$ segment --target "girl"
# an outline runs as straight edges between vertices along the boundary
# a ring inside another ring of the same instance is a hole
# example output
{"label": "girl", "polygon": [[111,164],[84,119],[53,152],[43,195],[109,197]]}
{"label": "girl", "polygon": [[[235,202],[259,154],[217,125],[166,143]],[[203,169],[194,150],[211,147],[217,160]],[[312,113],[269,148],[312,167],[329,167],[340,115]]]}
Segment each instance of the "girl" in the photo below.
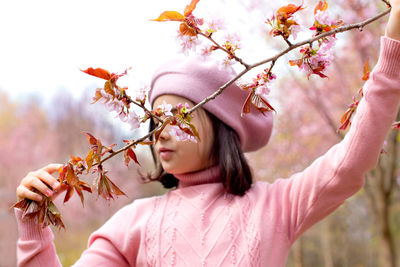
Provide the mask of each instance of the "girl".
{"label": "girl", "polygon": [[[162,196],[138,200],[120,210],[105,224],[91,235],[88,248],[74,266],[284,266],[291,244],[307,229],[330,213],[362,187],[365,173],[375,165],[388,130],[397,113],[400,93],[400,0],[391,0],[392,8],[385,36],[381,38],[381,50],[379,60],[369,80],[364,87],[365,92],[350,130],[342,142],[334,146],[305,170],[287,179],[278,179],[273,184],[258,182],[252,185],[251,173],[242,152],[255,150],[265,145],[269,138],[272,125],[271,115],[249,114],[244,119],[240,117],[240,108],[246,95],[234,85],[226,89],[222,96],[206,104],[203,110],[196,111],[193,121],[200,134],[200,142],[178,141],[171,135],[172,126],[167,126],[153,149],[157,159],[157,179],[167,187],[178,187]],[[174,105],[185,103],[192,105],[210,94],[232,77],[230,73],[220,70],[211,62],[189,61],[172,62],[160,68],[154,76],[151,85],[150,100],[154,108],[165,102]],[[53,236],[49,227],[43,228],[28,220],[22,221],[20,211],[16,210],[20,236],[17,249],[19,266],[60,266],[52,240]],[[17,189],[17,199],[27,198],[40,201],[40,196],[33,191],[37,190],[54,198],[63,189],[51,174],[60,168],[60,164],[52,164],[28,174]],[[49,190],[47,184],[54,190]]]}

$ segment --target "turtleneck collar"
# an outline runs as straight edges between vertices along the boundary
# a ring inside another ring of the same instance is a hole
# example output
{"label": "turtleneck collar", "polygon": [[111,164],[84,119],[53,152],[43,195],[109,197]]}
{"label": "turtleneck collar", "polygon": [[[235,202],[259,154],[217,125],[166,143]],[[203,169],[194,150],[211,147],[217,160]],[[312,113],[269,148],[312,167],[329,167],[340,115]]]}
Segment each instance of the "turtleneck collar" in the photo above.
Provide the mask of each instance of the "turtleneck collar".
{"label": "turtleneck collar", "polygon": [[199,171],[190,173],[178,174],[174,174],[174,175],[179,181],[178,189],[179,188],[181,188],[196,185],[211,183],[217,183],[221,181],[220,177],[219,168],[219,167],[220,166],[216,165],[209,168]]}

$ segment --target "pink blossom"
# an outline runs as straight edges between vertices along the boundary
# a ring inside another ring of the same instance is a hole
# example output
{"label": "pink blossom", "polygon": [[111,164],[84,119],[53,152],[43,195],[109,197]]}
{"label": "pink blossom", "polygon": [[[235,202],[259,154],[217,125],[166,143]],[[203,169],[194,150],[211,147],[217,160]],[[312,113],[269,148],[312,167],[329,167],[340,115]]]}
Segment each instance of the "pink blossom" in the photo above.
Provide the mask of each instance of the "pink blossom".
{"label": "pink blossom", "polygon": [[332,49],[336,42],[336,38],[329,36],[324,39],[322,44],[321,44],[319,48],[319,52],[326,54],[332,54]]}
{"label": "pink blossom", "polygon": [[132,131],[133,130],[139,128],[140,124],[140,119],[135,112],[130,112],[126,122],[130,125]]}
{"label": "pink blossom", "polygon": [[[107,104],[110,100],[111,102],[112,96],[106,93],[102,90],[99,90],[99,91],[102,96],[102,97],[99,101],[104,104]],[[94,96],[93,100],[97,99]]]}
{"label": "pink blossom", "polygon": [[177,106],[177,109],[183,109],[181,108],[189,109],[190,107],[188,103],[182,104],[183,103],[179,103]]}
{"label": "pink blossom", "polygon": [[110,100],[109,102],[105,103],[106,108],[111,112],[114,111],[118,113],[120,113],[122,109],[122,105],[119,101],[115,101],[114,99],[114,101]]}
{"label": "pink blossom", "polygon": [[208,23],[207,31],[210,33],[213,33],[219,30],[225,29],[225,27],[224,23],[222,19],[216,18],[218,19],[214,19],[209,22]]}
{"label": "pink blossom", "polygon": [[195,52],[196,50],[196,48],[200,43],[199,39],[195,36],[183,35],[179,30],[177,38],[179,42],[180,40],[181,51],[186,55],[188,55],[189,51],[191,50]]}
{"label": "pink blossom", "polygon": [[240,40],[241,42],[239,35],[235,33],[236,34],[229,34],[225,35],[224,40],[225,38],[226,42],[230,42],[232,46],[236,47],[236,49],[240,49]]}
{"label": "pink blossom", "polygon": [[319,22],[320,24],[325,25],[330,25],[335,24],[335,21],[329,18],[329,13],[326,11],[324,11],[318,10],[316,14],[314,16],[315,20]]}
{"label": "pink blossom", "polygon": [[209,46],[205,46],[203,47],[202,47],[200,55],[204,58],[209,57],[207,56],[211,55],[211,49],[210,51],[211,47]]}
{"label": "pink blossom", "polygon": [[197,143],[197,139],[195,137],[188,134],[184,132],[177,126],[171,126],[170,129],[169,134],[173,136],[174,136],[177,141],[186,141],[188,140],[192,142]]}
{"label": "pink blossom", "polygon": [[237,63],[235,60],[227,58],[226,58],[222,61],[221,61],[219,65],[220,69],[224,69],[234,74],[235,74],[235,72],[232,66]]}
{"label": "pink blossom", "polygon": [[303,30],[303,28],[299,25],[294,25],[290,27],[291,37],[292,35],[293,39],[296,39],[297,38],[297,34]]}
{"label": "pink blossom", "polygon": [[270,92],[270,89],[267,87],[265,83],[257,87],[256,92],[255,90],[255,94],[259,95],[260,96],[265,99],[266,99]]}
{"label": "pink blossom", "polygon": [[135,93],[136,99],[137,101],[141,101],[141,102],[145,101],[146,96],[149,90],[149,87],[146,85],[145,85],[140,88],[141,89],[136,90],[136,95]]}
{"label": "pink blossom", "polygon": [[157,107],[161,110],[162,113],[163,111],[164,115],[169,116],[173,116],[172,111],[171,113],[172,107],[172,105],[167,103],[164,100],[163,103]]}

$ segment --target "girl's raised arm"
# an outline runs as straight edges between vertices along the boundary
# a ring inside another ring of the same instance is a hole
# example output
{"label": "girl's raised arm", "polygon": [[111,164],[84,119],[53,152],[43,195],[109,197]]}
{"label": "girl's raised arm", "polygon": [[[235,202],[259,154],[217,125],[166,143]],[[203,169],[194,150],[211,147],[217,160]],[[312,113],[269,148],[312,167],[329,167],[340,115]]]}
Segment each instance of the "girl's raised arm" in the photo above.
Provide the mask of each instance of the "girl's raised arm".
{"label": "girl's raised arm", "polygon": [[310,166],[302,172],[293,175],[290,179],[280,180],[276,182],[277,193],[282,200],[282,223],[287,224],[289,231],[289,239],[293,241],[308,228],[329,214],[363,186],[365,173],[375,167],[386,136],[397,114],[400,100],[400,0],[391,0],[392,8],[386,31],[386,36],[381,38],[381,48],[378,62],[364,88],[364,96],[359,105],[350,129],[344,139],[338,144],[332,147],[326,154],[319,158]]}

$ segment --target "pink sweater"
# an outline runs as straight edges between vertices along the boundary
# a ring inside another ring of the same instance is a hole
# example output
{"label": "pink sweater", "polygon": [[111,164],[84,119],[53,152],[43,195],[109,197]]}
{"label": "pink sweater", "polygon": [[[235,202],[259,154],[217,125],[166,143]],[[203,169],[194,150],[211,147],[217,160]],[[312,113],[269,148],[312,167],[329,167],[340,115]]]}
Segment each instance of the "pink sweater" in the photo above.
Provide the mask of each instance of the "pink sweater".
{"label": "pink sweater", "polygon": [[[251,266],[284,266],[291,244],[305,231],[330,213],[361,188],[364,182],[364,174],[375,166],[386,135],[397,113],[400,96],[400,42],[384,37],[381,41],[381,50],[378,63],[365,87],[365,95],[359,106],[351,128],[343,141],[333,147],[324,155],[316,160],[311,166],[287,179],[278,179],[272,184],[257,181],[243,197],[226,194],[218,178],[218,169],[213,168],[194,174],[179,176],[181,187],[162,196],[137,200],[118,211],[109,221],[91,235],[88,248],[74,266]],[[49,227],[43,229],[31,221],[21,222],[21,213],[16,211],[20,235],[17,248],[18,262],[20,266],[60,266],[53,242],[53,235]]]}

